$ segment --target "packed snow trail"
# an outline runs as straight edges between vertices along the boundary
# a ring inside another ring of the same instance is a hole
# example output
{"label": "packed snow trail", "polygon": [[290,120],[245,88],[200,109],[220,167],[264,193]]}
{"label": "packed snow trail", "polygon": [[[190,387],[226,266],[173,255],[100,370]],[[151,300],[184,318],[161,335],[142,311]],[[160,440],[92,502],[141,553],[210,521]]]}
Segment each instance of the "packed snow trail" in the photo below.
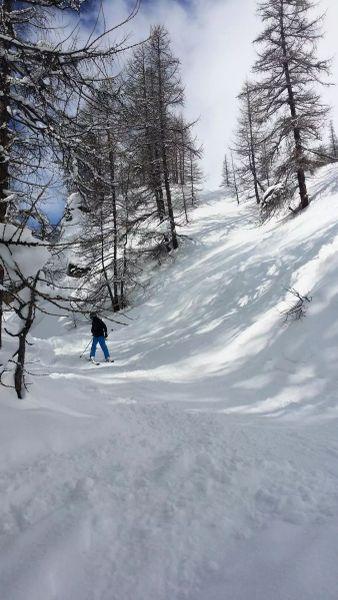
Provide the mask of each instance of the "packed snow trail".
{"label": "packed snow trail", "polygon": [[[173,261],[162,265],[137,308],[128,313],[130,327],[116,328],[108,340],[115,364],[103,369],[78,358],[88,341],[90,323],[79,325],[75,330],[66,319],[44,319],[35,326],[32,370],[40,374],[23,403],[1,389],[0,562],[0,600],[318,600],[338,600],[338,496],[337,379],[338,315],[338,168],[331,167],[321,170],[312,182],[313,203],[301,217],[257,227],[255,207],[239,207],[222,193],[206,194],[184,233],[188,236]],[[305,319],[285,326],[281,313],[286,307],[288,286],[313,296]]]}

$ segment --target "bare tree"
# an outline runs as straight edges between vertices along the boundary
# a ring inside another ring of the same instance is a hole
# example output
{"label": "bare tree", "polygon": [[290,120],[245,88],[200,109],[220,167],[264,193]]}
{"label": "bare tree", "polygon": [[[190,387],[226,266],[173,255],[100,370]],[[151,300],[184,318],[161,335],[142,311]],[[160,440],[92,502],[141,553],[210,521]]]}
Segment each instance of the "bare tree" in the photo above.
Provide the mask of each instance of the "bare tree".
{"label": "bare tree", "polygon": [[222,179],[221,186],[227,188],[231,187],[230,186],[229,168],[228,163],[227,154],[225,154],[223,163],[222,172]]}
{"label": "bare tree", "polygon": [[306,172],[311,166],[311,158],[308,153],[314,140],[319,140],[323,122],[328,110],[320,101],[320,97],[316,90],[323,76],[328,74],[329,66],[328,61],[317,59],[317,43],[321,36],[322,17],[314,17],[313,12],[314,5],[312,0],[260,0],[258,13],[264,24],[264,30],[255,41],[260,48],[254,71],[261,76],[258,86],[261,96],[261,111],[265,119],[273,121],[272,133],[279,150],[284,143],[284,159],[280,167],[286,171],[292,172],[296,178],[300,199],[300,209],[306,208],[309,202],[306,180]]}
{"label": "bare tree", "polygon": [[[46,234],[45,219],[42,210],[46,189],[45,176],[46,160],[58,159],[64,147],[70,149],[81,143],[78,130],[74,131],[71,125],[76,107],[95,90],[102,77],[107,77],[107,65],[118,51],[122,51],[122,45],[102,49],[101,43],[103,36],[91,37],[85,45],[81,46],[67,40],[56,42],[52,40],[50,20],[61,10],[78,10],[82,0],[27,0],[23,3],[18,0],[5,0],[0,7],[0,136],[0,259],[1,319],[4,305],[15,314],[14,331],[6,330],[8,335],[18,338],[18,348],[7,364],[2,366],[1,380],[7,377],[8,365],[15,366],[14,386],[20,398],[23,392],[25,367],[25,346],[30,328],[37,311],[46,312],[46,304],[55,309],[67,311],[77,304],[73,288],[59,290],[49,278],[47,266],[51,259],[51,241]],[[33,217],[39,225],[35,232],[30,231],[29,222]],[[38,36],[44,38],[43,42],[36,41]]]}
{"label": "bare tree", "polygon": [[249,82],[247,80],[239,96],[240,104],[240,116],[239,116],[234,149],[241,165],[240,172],[241,184],[247,191],[253,189],[254,194],[257,204],[260,204],[260,192],[264,192],[265,189],[260,176],[260,156],[264,147],[263,143],[264,137],[264,129],[261,122],[259,100],[259,95],[255,86]]}
{"label": "bare tree", "polygon": [[155,115],[153,92],[153,74],[149,64],[148,58],[147,43],[134,50],[125,75],[123,88],[125,101],[124,108],[124,119],[128,128],[129,147],[134,156],[135,163],[139,163],[140,184],[149,188],[155,199],[158,217],[160,224],[164,221],[166,213],[164,199],[159,139],[156,134],[157,122]]}
{"label": "bare tree", "polygon": [[158,127],[157,132],[160,148],[164,184],[166,195],[166,201],[171,234],[171,241],[173,249],[178,248],[178,242],[171,190],[168,157],[168,143],[170,136],[170,128],[169,124],[170,110],[183,104],[183,89],[179,73],[179,61],[173,54],[171,49],[169,35],[166,29],[162,26],[157,26],[152,29],[149,42],[149,65],[153,75],[153,88],[152,92],[153,100],[156,111],[155,115]]}
{"label": "bare tree", "polygon": [[197,198],[203,178],[203,172],[200,166],[200,160],[203,154],[203,148],[199,148],[195,149],[190,148],[188,156],[188,164],[189,172],[188,170],[187,180],[190,185],[190,191],[191,205],[195,206]]}
{"label": "bare tree", "polygon": [[330,153],[335,160],[337,160],[338,158],[338,141],[336,133],[334,128],[333,121],[330,121]]}
{"label": "bare tree", "polygon": [[233,151],[231,151],[231,157],[232,177],[232,187],[234,192],[236,196],[237,203],[239,206],[239,192],[237,178],[237,169],[235,164],[233,155]]}
{"label": "bare tree", "polygon": [[202,179],[202,173],[199,164],[203,151],[202,147],[198,146],[197,141],[192,134],[192,130],[194,123],[187,123],[181,114],[178,118],[173,116],[170,121],[170,130],[172,134],[168,150],[169,156],[170,176],[171,180],[181,191],[181,195],[176,195],[175,210],[179,213],[181,212],[180,199],[181,199],[186,222],[188,222],[188,217],[189,207],[195,205],[197,193]]}

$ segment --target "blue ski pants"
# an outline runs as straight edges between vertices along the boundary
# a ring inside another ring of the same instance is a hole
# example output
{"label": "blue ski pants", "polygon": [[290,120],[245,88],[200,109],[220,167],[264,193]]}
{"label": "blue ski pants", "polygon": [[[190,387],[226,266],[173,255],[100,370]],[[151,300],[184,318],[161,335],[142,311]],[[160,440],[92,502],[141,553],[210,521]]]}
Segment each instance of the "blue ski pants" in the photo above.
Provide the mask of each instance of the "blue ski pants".
{"label": "blue ski pants", "polygon": [[104,336],[93,336],[93,339],[90,354],[90,358],[95,358],[95,355],[98,342],[103,352],[105,359],[109,358],[109,353],[105,340]]}

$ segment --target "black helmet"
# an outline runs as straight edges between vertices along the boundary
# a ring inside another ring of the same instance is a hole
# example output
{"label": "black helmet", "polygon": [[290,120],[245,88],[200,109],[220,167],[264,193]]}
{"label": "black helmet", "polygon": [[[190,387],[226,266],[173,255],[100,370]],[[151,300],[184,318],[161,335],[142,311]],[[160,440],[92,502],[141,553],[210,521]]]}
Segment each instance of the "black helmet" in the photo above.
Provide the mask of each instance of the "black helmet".
{"label": "black helmet", "polygon": [[96,313],[95,312],[91,312],[89,316],[90,316],[90,319],[94,319],[92,318],[96,317]]}

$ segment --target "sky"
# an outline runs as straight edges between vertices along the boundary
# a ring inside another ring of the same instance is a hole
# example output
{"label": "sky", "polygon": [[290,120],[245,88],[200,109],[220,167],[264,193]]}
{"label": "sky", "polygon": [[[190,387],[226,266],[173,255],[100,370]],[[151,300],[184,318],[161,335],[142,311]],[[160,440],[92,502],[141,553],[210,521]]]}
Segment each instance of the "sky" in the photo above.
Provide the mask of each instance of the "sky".
{"label": "sky", "polygon": [[[128,32],[130,44],[146,38],[151,24],[163,23],[169,31],[174,51],[181,61],[182,76],[186,91],[185,114],[187,118],[193,120],[198,119],[196,131],[199,141],[204,147],[203,167],[209,187],[219,186],[224,154],[231,142],[236,123],[237,107],[236,97],[244,80],[250,75],[250,70],[255,58],[255,52],[252,41],[262,28],[256,16],[256,0],[143,0],[138,14],[127,26],[114,34],[117,40]],[[324,23],[326,34],[320,48],[321,55],[333,58],[331,81],[338,84],[338,37],[336,31],[338,20],[338,0],[319,0],[319,11],[328,11]],[[107,26],[115,25],[124,19],[133,5],[132,0],[103,0],[103,9]],[[90,27],[97,14],[97,0],[86,0],[84,4],[83,23]],[[337,87],[323,89],[324,100],[331,105],[337,105],[332,115],[338,130],[338,114]]]}
{"label": "sky", "polygon": [[[255,0],[143,0],[140,11],[124,30],[129,32],[129,41],[132,43],[147,38],[151,24],[163,23],[169,31],[174,52],[181,62],[181,69],[186,95],[184,114],[188,120],[198,120],[195,130],[200,144],[204,146],[203,170],[210,186],[217,187],[220,183],[222,164],[226,148],[229,143],[236,118],[236,98],[254,55],[251,46],[251,41],[257,31],[257,24],[255,18]],[[131,3],[124,0],[104,0],[104,12],[107,25],[115,24],[124,18]],[[91,5],[87,0],[86,17],[87,24]],[[122,31],[115,36],[122,35]]]}

